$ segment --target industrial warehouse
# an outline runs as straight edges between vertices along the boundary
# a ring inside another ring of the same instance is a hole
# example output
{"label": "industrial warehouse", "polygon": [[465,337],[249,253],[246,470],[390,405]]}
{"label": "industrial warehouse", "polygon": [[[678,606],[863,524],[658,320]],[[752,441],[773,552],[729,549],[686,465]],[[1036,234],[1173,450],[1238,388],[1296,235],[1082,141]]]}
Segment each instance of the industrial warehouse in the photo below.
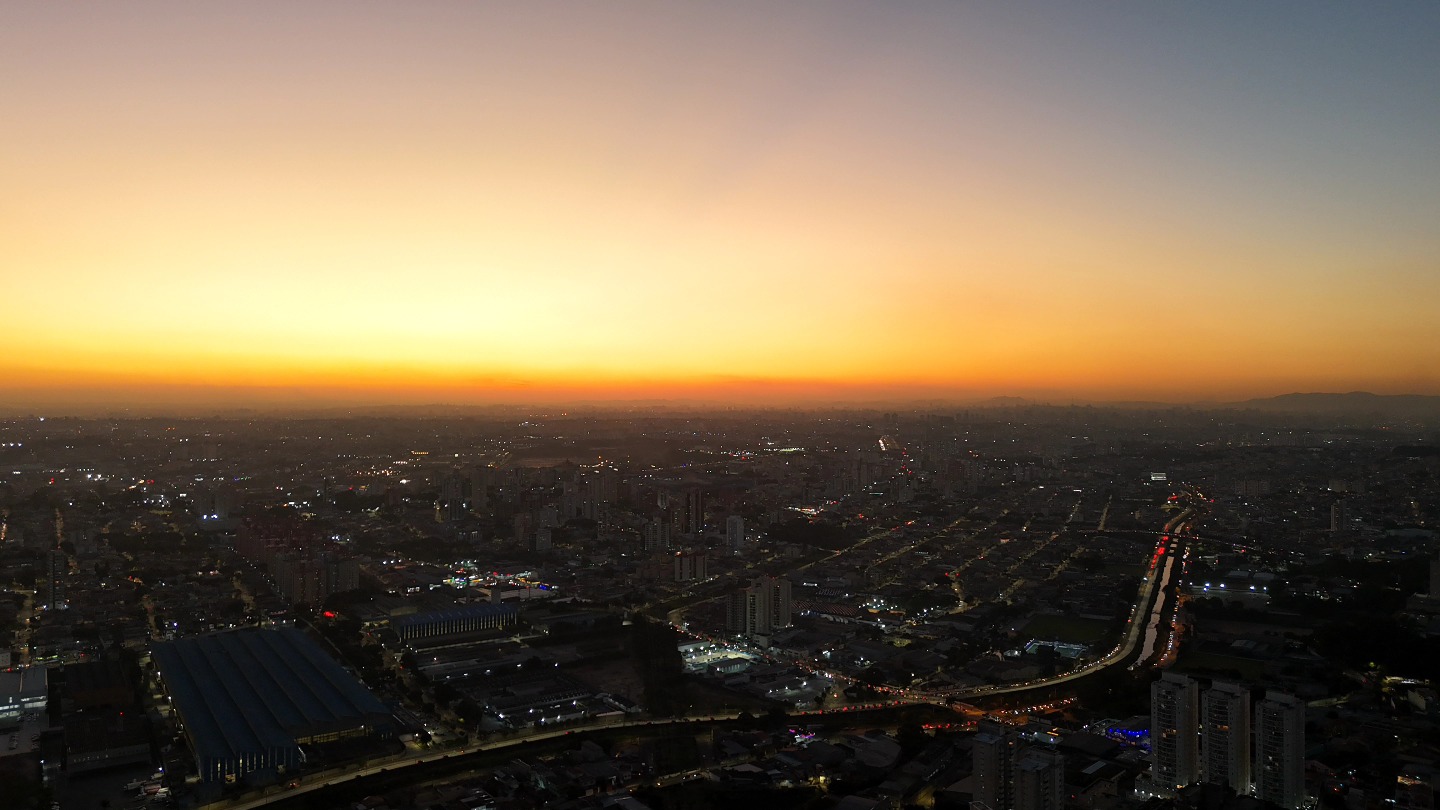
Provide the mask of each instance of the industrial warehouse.
{"label": "industrial warehouse", "polygon": [[297,769],[313,756],[315,748],[341,742],[383,741],[395,735],[395,719],[381,702],[303,634],[291,627],[277,630],[246,628],[154,645],[153,658],[192,749],[201,780],[208,782],[233,782],[249,776],[256,782]]}
{"label": "industrial warehouse", "polygon": [[440,611],[403,616],[392,620],[391,627],[402,641],[439,636],[498,629],[515,625],[518,613],[515,607],[509,605],[485,603],[477,603]]}

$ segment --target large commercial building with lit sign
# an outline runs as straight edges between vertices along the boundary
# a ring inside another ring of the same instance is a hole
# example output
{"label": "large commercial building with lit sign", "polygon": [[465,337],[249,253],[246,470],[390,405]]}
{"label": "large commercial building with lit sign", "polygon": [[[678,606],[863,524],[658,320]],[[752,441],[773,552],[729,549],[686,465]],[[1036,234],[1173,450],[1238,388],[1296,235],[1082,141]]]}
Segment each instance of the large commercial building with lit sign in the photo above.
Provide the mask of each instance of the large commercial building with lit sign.
{"label": "large commercial building with lit sign", "polygon": [[0,671],[0,729],[6,729],[20,725],[26,713],[43,711],[47,708],[48,685],[48,669],[39,666],[21,668],[11,671]]}

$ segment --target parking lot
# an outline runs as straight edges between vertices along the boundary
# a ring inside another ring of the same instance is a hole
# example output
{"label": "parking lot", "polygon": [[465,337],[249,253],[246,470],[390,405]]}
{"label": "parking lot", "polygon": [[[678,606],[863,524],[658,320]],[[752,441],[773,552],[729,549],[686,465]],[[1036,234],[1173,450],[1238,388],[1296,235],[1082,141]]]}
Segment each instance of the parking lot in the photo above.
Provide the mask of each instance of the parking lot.
{"label": "parking lot", "polygon": [[148,780],[156,770],[152,765],[135,765],[112,770],[106,770],[66,777],[58,784],[54,785],[55,796],[62,810],[97,810],[102,807],[107,807],[111,810],[124,810],[128,808],[157,807],[165,806],[158,802],[149,802],[139,797],[139,790],[135,788],[126,789],[126,785],[139,780]]}

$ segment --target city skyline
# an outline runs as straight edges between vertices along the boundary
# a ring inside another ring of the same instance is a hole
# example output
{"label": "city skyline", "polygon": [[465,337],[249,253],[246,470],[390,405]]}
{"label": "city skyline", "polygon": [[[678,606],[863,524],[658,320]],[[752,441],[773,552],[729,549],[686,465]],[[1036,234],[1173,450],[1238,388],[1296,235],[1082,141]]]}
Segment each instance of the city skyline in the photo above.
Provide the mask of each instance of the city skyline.
{"label": "city skyline", "polygon": [[1026,3],[979,9],[944,4],[626,5],[268,4],[205,7],[149,2],[115,7],[9,6],[0,29],[6,122],[0,128],[0,218],[10,350],[0,362],[0,398],[13,407],[489,403],[672,400],[757,404],[1024,396],[1040,400],[1234,401],[1304,390],[1440,394],[1440,330],[1431,311],[1440,294],[1440,154],[1438,7],[1414,2],[1374,8],[1232,3],[1191,8]]}

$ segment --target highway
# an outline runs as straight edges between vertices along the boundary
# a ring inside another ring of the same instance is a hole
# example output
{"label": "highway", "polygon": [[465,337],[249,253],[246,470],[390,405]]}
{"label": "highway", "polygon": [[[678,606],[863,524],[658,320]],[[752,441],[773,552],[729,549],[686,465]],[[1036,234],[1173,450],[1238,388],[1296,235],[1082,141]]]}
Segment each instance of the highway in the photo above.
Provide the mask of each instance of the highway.
{"label": "highway", "polygon": [[617,721],[609,720],[574,726],[544,730],[446,751],[422,751],[393,756],[352,770],[316,773],[304,779],[295,788],[272,786],[260,795],[220,801],[201,806],[201,810],[247,810],[376,774],[428,763],[452,759],[479,752],[521,745],[543,740],[579,734],[596,730],[643,726],[673,725],[738,719],[738,714],[701,715],[654,720],[628,719]]}
{"label": "highway", "polygon": [[[1165,632],[1167,605],[1175,596],[1177,563],[1184,555],[1184,542],[1174,532],[1188,525],[1192,512],[1188,510],[1168,521],[1158,540],[1151,567],[1138,591],[1137,599],[1122,640],[1104,657],[1076,669],[1047,679],[1002,686],[991,686],[937,693],[900,689],[888,690],[903,699],[860,706],[789,712],[791,716],[819,715],[890,707],[912,703],[947,705],[967,700],[1045,690],[1090,676],[1135,657],[1130,669],[1138,668],[1162,652],[1161,645],[1169,634]],[[353,770],[312,775],[293,788],[273,787],[263,794],[205,805],[203,810],[246,810],[374,774],[500,748],[603,729],[644,726],[671,725],[735,720],[739,714],[709,714],[665,719],[631,719],[611,720],[541,731],[444,752],[423,751],[398,756]],[[828,673],[842,682],[849,679],[834,673]]]}
{"label": "highway", "polygon": [[[200,805],[199,810],[248,810],[381,773],[392,773],[403,768],[450,760],[485,751],[513,747],[554,738],[579,735],[594,731],[624,728],[686,725],[738,720],[741,713],[713,713],[658,719],[610,719],[583,724],[537,731],[446,751],[421,751],[392,756],[360,767],[306,775],[296,787],[271,786],[257,794]],[[799,717],[893,709],[908,701],[879,701],[857,707],[793,711],[789,713],[790,717]],[[662,777],[681,782],[689,772]]]}
{"label": "highway", "polygon": [[[1126,633],[1122,641],[1105,656],[1080,668],[1045,680],[995,687],[983,687],[951,693],[951,699],[962,701],[967,699],[1019,693],[1050,688],[1085,677],[1125,661],[1139,648],[1143,651],[1137,662],[1147,660],[1157,642],[1147,630],[1156,626],[1163,615],[1166,591],[1171,586],[1170,577],[1173,552],[1167,552],[1163,577],[1151,572],[1141,586],[1136,606],[1128,623]],[[1142,645],[1142,637],[1147,644]]]}
{"label": "highway", "polygon": [[[908,701],[944,705],[959,701],[1045,690],[1090,676],[1135,657],[1130,669],[1139,668],[1160,653],[1162,643],[1168,638],[1166,613],[1175,598],[1177,563],[1183,556],[1184,544],[1177,532],[1188,527],[1194,515],[1193,510],[1187,508],[1168,520],[1157,539],[1151,566],[1137,593],[1137,598],[1123,639],[1103,657],[1074,670],[1046,679],[999,686],[985,686],[969,689],[931,692],[901,688],[878,689]],[[772,651],[765,657],[790,661],[830,677],[838,683],[854,681],[842,674],[815,667],[814,662],[801,659],[791,660]],[[672,622],[680,631],[698,638],[705,638],[684,629],[678,622]]]}
{"label": "highway", "polygon": [[1047,690],[1059,685],[1086,677],[1125,661],[1139,649],[1139,654],[1131,665],[1131,669],[1137,668],[1161,652],[1160,645],[1167,635],[1162,630],[1166,622],[1166,606],[1174,597],[1176,565],[1185,552],[1183,542],[1172,532],[1188,523],[1192,514],[1188,510],[1168,521],[1158,540],[1151,568],[1139,590],[1136,603],[1123,638],[1107,655],[1080,668],[1048,679],[1003,686],[990,686],[945,693],[951,701],[1015,694],[1035,690]]}

